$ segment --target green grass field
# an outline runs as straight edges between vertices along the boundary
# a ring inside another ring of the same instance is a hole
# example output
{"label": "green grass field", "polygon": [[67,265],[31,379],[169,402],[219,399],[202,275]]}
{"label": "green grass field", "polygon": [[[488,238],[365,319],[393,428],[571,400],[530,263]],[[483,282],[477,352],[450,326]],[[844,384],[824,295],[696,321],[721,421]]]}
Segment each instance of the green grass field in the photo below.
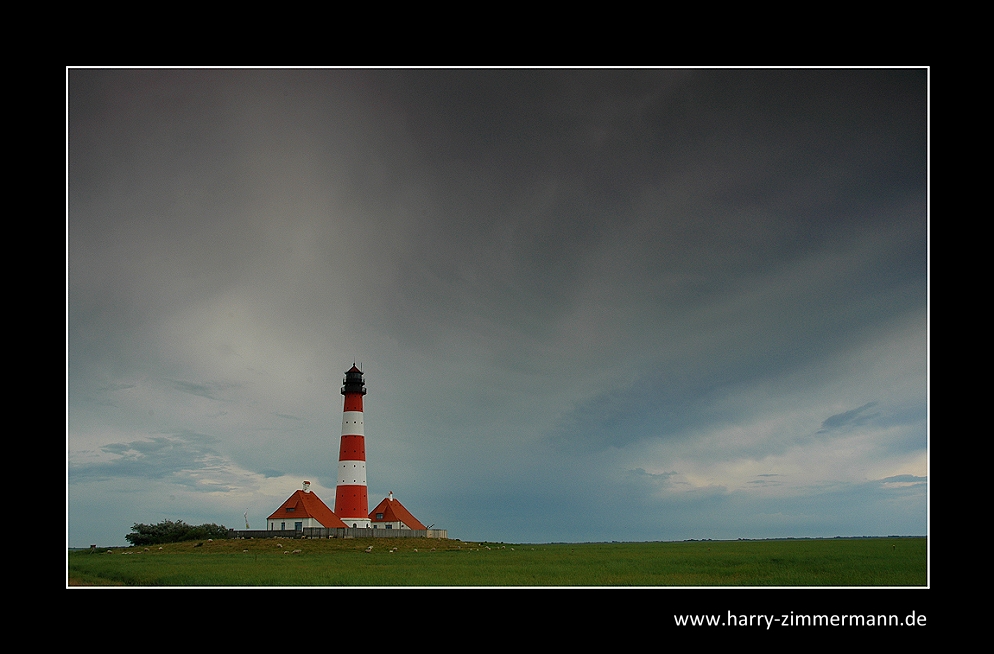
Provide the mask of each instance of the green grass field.
{"label": "green grass field", "polygon": [[220,540],[195,547],[193,542],[138,548],[69,552],[67,585],[186,586],[786,586],[925,586],[927,582],[927,540],[923,538],[890,538],[764,541],[706,541],[646,543],[522,544],[469,543],[450,540],[380,538],[335,540]]}

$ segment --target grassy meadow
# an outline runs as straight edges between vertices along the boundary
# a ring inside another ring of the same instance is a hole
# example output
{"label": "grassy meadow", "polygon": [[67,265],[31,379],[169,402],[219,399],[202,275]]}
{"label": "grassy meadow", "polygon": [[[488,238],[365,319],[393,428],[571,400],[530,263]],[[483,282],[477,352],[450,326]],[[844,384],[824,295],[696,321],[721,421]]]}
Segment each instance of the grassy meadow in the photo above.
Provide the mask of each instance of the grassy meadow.
{"label": "grassy meadow", "polygon": [[925,586],[927,582],[927,540],[923,538],[872,538],[860,539],[551,544],[501,544],[430,539],[373,539],[311,540],[269,539],[177,543],[160,546],[104,549],[68,552],[68,585],[179,586],[787,586]]}

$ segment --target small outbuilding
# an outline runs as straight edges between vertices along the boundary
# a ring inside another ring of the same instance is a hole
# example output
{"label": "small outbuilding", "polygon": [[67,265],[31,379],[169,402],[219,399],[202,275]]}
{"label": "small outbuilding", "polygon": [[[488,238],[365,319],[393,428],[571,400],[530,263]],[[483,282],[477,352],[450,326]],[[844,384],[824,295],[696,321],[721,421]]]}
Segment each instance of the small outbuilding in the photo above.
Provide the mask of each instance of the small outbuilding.
{"label": "small outbuilding", "polygon": [[309,490],[310,481],[304,481],[302,489],[296,491],[271,515],[267,519],[267,530],[290,530],[301,531],[304,527],[343,528],[347,527],[317,495]]}
{"label": "small outbuilding", "polygon": [[388,495],[369,515],[373,529],[398,529],[424,530],[428,529],[416,518],[397,500],[393,496],[392,490]]}

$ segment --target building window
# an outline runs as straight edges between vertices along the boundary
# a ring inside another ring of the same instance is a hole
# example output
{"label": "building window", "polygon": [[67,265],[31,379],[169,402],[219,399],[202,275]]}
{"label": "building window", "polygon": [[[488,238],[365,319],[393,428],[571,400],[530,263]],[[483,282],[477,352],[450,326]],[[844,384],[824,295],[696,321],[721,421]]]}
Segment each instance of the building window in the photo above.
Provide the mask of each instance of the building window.
{"label": "building window", "polygon": [[376,519],[378,520],[382,520],[384,515],[383,513],[377,513],[376,515]]}
{"label": "building window", "polygon": [[390,524],[388,524],[384,526],[386,527],[384,528],[388,529],[392,529],[392,525]]}

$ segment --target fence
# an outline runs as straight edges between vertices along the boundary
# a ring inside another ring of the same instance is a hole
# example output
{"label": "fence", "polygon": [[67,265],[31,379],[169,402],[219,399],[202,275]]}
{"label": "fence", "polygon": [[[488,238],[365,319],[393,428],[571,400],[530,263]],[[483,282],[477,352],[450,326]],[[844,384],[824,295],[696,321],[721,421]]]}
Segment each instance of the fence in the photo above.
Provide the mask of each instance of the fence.
{"label": "fence", "polygon": [[229,530],[229,538],[354,538],[425,538],[448,539],[447,530],[441,529],[414,530],[406,529],[339,528],[328,528],[307,527],[297,530]]}

